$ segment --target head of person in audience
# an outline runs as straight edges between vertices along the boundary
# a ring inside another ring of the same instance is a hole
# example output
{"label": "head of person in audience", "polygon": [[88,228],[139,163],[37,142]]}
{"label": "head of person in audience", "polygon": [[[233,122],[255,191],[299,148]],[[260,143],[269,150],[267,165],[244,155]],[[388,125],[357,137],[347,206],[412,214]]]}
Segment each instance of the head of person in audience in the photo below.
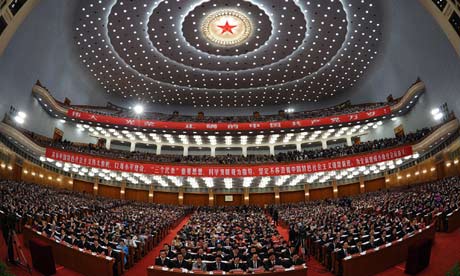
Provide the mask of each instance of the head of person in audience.
{"label": "head of person in audience", "polygon": [[219,254],[218,257],[217,255],[215,259],[216,263],[221,263],[222,262],[222,258]]}
{"label": "head of person in audience", "polygon": [[274,253],[269,253],[269,258],[270,262],[271,262],[275,261],[276,257]]}
{"label": "head of person in audience", "polygon": [[252,253],[252,261],[254,262],[258,261],[258,257],[259,259],[258,254],[254,253],[253,255]]}
{"label": "head of person in audience", "polygon": [[184,256],[180,253],[178,254],[177,255],[177,260],[180,262],[184,261]]}
{"label": "head of person in audience", "polygon": [[170,249],[169,245],[168,244],[164,244],[163,247],[164,250],[168,252]]}
{"label": "head of person in audience", "polygon": [[202,264],[202,258],[201,257],[197,257],[196,262],[198,264]]}
{"label": "head of person in audience", "polygon": [[241,260],[240,259],[237,255],[233,260],[234,265],[235,264],[239,264]]}
{"label": "head of person in audience", "polygon": [[203,248],[199,248],[197,254],[200,255],[204,255],[204,251]]}
{"label": "head of person in audience", "polygon": [[343,244],[343,248],[344,250],[348,250],[349,246],[348,242],[344,242]]}
{"label": "head of person in audience", "polygon": [[187,251],[185,247],[181,247],[180,249],[180,253],[184,256],[186,255]]}
{"label": "head of person in audience", "polygon": [[160,257],[161,259],[165,259],[166,257],[166,251],[165,250],[161,250],[160,253]]}

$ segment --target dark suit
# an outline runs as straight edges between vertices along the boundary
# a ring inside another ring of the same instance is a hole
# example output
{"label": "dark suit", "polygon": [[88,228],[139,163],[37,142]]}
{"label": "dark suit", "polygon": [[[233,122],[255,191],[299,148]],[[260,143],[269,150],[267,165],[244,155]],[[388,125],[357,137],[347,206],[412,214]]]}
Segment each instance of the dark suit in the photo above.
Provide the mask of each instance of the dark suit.
{"label": "dark suit", "polygon": [[253,261],[254,260],[249,260],[247,263],[248,270],[250,268],[254,268],[252,269],[262,267],[263,263],[262,261],[258,260],[256,265]]}
{"label": "dark suit", "polygon": [[209,269],[208,267],[208,271],[212,271],[217,270],[226,271],[228,272],[229,271],[228,267],[229,268],[227,264],[221,262],[220,265],[216,263],[214,263],[210,264]]}
{"label": "dark suit", "polygon": [[90,249],[90,244],[86,241],[84,242],[80,240],[78,243],[78,247],[82,249]]}
{"label": "dark suit", "polygon": [[265,270],[269,271],[271,269],[275,266],[281,266],[282,264],[282,262],[278,259],[273,260],[275,261],[268,260],[264,262],[264,266]]}
{"label": "dark suit", "polygon": [[287,260],[283,263],[284,267],[287,268],[294,266],[301,265],[305,263],[301,258],[298,258],[295,262],[291,259]]}
{"label": "dark suit", "polygon": [[172,262],[172,268],[184,268],[189,269],[189,264],[184,260],[181,262],[180,262],[177,260]]}
{"label": "dark suit", "polygon": [[229,267],[229,271],[236,269],[240,269],[244,271],[248,270],[247,269],[247,268],[246,264],[240,263],[237,265],[233,263],[231,263],[230,265],[229,263],[228,269]]}
{"label": "dark suit", "polygon": [[166,257],[163,261],[160,257],[157,257],[155,260],[155,265],[158,266],[166,267],[170,267],[172,266],[171,261],[167,258]]}
{"label": "dark suit", "polygon": [[91,247],[91,251],[100,254],[103,252],[104,252],[104,250],[101,246],[97,246],[97,247],[93,244]]}

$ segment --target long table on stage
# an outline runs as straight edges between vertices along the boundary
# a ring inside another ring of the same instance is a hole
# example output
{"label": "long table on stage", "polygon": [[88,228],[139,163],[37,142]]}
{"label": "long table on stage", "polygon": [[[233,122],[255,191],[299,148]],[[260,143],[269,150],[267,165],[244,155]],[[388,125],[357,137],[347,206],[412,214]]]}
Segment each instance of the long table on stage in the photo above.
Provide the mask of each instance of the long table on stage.
{"label": "long table on stage", "polygon": [[378,249],[369,250],[363,255],[357,254],[347,257],[342,260],[343,272],[343,276],[363,276],[374,275],[402,262],[406,261],[408,254],[408,248],[419,241],[433,239],[435,238],[436,227],[432,225],[420,230],[411,236],[409,236],[389,244],[380,246]]}
{"label": "long table on stage", "polygon": [[[169,269],[158,266],[151,266],[147,268],[147,276],[181,276],[185,273],[192,273],[196,275],[217,275],[215,274],[221,275],[225,274],[236,275],[240,275],[249,274],[251,273],[237,272],[221,272],[213,271],[212,273],[208,272],[185,271],[181,271],[181,269]],[[273,272],[255,272],[255,274],[260,274],[270,276],[307,276],[307,267],[304,265],[300,266],[297,266],[291,269],[287,269],[277,270]]]}
{"label": "long table on stage", "polygon": [[93,276],[113,276],[113,265],[115,261],[112,257],[97,256],[87,252],[79,250],[64,244],[59,243],[44,236],[31,229],[29,226],[25,226],[23,230],[24,240],[24,246],[28,248],[29,240],[35,238],[40,240],[51,246],[54,258],[56,263],[84,275]]}

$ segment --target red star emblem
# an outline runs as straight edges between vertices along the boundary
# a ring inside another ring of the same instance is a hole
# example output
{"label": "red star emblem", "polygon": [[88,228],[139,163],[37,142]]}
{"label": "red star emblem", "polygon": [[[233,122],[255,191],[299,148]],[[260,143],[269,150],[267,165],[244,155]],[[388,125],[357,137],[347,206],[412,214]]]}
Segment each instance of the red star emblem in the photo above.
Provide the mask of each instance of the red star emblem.
{"label": "red star emblem", "polygon": [[221,34],[223,34],[227,32],[231,33],[232,35],[233,33],[232,29],[238,26],[236,25],[230,25],[227,20],[225,24],[226,25],[218,25],[218,27],[222,29],[222,30]]}

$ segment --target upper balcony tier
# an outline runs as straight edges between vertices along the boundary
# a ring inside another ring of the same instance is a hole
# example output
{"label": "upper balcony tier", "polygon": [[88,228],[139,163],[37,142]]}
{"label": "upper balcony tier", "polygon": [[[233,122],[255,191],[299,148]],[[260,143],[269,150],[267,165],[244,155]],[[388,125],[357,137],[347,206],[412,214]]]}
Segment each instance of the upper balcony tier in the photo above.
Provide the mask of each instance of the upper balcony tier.
{"label": "upper balcony tier", "polygon": [[122,128],[151,130],[156,129],[186,131],[199,131],[213,132],[224,131],[228,132],[233,131],[243,132],[248,131],[261,131],[298,130],[302,131],[307,128],[312,128],[328,126],[342,126],[385,119],[398,115],[402,115],[408,112],[415,104],[417,99],[425,91],[425,84],[418,79],[406,92],[403,96],[397,99],[389,98],[388,102],[372,103],[353,105],[349,102],[327,108],[315,110],[291,113],[283,111],[276,115],[261,115],[256,110],[252,116],[237,116],[227,117],[198,115],[194,116],[187,116],[176,113],[170,115],[151,112],[144,112],[141,117],[131,110],[108,103],[106,107],[96,106],[71,105],[70,101],[60,102],[55,99],[46,88],[42,86],[38,81],[31,91],[46,111],[56,118],[100,126]]}

